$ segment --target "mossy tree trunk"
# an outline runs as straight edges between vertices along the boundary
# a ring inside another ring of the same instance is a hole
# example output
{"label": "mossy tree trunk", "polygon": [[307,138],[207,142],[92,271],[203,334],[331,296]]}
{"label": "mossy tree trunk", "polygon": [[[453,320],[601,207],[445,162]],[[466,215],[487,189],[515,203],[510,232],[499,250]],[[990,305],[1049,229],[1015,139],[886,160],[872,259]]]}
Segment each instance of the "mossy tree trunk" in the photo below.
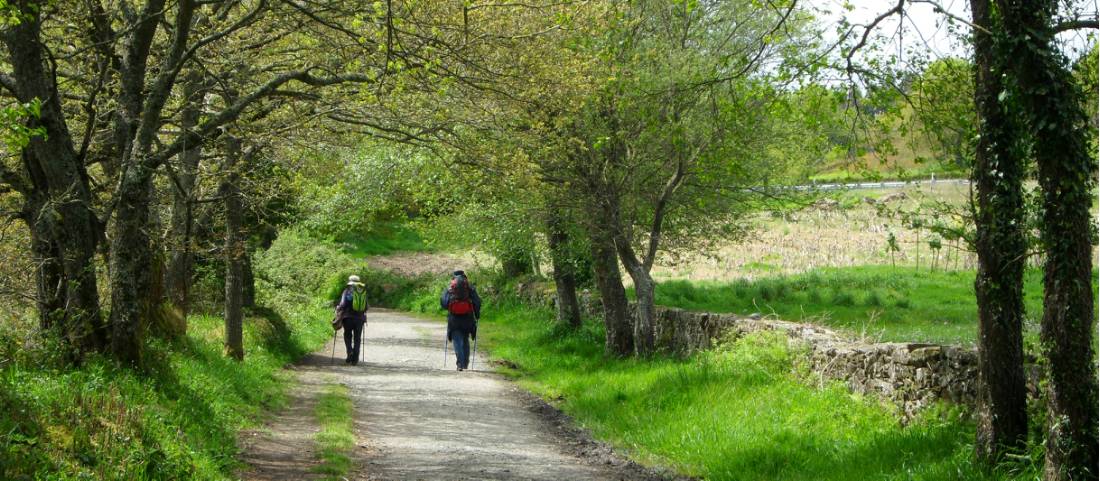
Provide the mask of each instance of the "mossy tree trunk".
{"label": "mossy tree trunk", "polygon": [[581,324],[581,314],[576,289],[576,284],[575,266],[568,252],[569,236],[563,228],[562,221],[557,213],[550,213],[551,217],[548,223],[548,239],[550,254],[557,297],[557,321],[578,329]]}
{"label": "mossy tree trunk", "polygon": [[608,237],[592,236],[591,245],[596,284],[600,292],[605,328],[605,349],[608,354],[619,356],[630,356],[634,350],[633,330],[625,291],[614,245]]}
{"label": "mossy tree trunk", "polygon": [[38,293],[47,295],[38,302],[40,325],[58,330],[78,359],[85,353],[102,350],[108,340],[100,311],[95,264],[95,255],[101,232],[100,223],[93,210],[87,171],[75,148],[65,120],[57,85],[47,68],[47,55],[41,40],[41,9],[35,2],[21,1],[12,4],[21,14],[21,21],[4,29],[2,39],[8,51],[14,93],[19,102],[41,101],[39,116],[28,119],[28,129],[43,128],[45,135],[31,137],[22,155],[25,172],[22,176],[0,168],[3,179],[22,193],[27,204],[24,216],[33,238],[32,250],[41,262],[37,273]]}
{"label": "mossy tree trunk", "polygon": [[[166,289],[169,301],[182,319],[186,320],[189,311],[190,295],[193,274],[194,254],[191,247],[194,233],[194,208],[196,180],[202,152],[201,143],[196,143],[179,154],[179,160],[173,180],[172,196],[173,200],[168,239],[169,256],[166,274]],[[189,71],[184,78],[183,89],[185,105],[181,113],[181,128],[188,131],[197,127],[203,101],[202,77],[195,71]],[[187,330],[184,322],[184,331],[181,335]]]}
{"label": "mossy tree trunk", "polygon": [[237,184],[239,163],[241,156],[240,140],[232,136],[226,136],[225,174],[219,189],[225,205],[225,226],[226,230],[224,252],[226,266],[224,316],[227,354],[234,359],[243,360],[244,354],[243,343],[244,259],[246,255],[242,223],[242,210],[243,206],[240,190]]}
{"label": "mossy tree trunk", "polygon": [[1088,143],[1087,124],[1079,93],[1064,59],[1054,46],[1054,14],[1058,3],[1051,0],[997,0],[1009,44],[1005,57],[1014,72],[1015,84],[1013,91],[1026,110],[1042,195],[1041,237],[1045,253],[1043,313],[1041,337],[1050,368],[1046,452],[1045,480],[1083,480],[1098,478],[1098,392],[1095,356],[1095,330],[1091,235],[1096,228],[1089,210],[1095,195],[1095,173]]}
{"label": "mossy tree trunk", "polygon": [[[1027,438],[1026,384],[1023,366],[1023,272],[1026,260],[1027,243],[1025,233],[1023,181],[1025,175],[1024,160],[1005,104],[997,98],[1004,89],[996,37],[977,31],[974,38],[975,62],[975,105],[979,120],[979,137],[972,176],[976,186],[976,246],[978,261],[975,289],[978,308],[978,396],[976,454],[987,465],[997,464],[1009,452],[1019,453],[1025,449]],[[970,0],[974,23],[992,31],[993,14],[989,0]]]}

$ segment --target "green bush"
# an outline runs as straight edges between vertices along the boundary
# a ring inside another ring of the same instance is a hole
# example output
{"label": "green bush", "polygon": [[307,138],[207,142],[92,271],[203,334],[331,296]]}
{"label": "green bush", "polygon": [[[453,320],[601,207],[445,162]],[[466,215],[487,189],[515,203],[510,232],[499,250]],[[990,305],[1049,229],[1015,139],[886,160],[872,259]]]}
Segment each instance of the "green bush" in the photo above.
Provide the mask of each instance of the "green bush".
{"label": "green bush", "polygon": [[881,307],[883,304],[883,300],[881,296],[877,290],[872,290],[867,293],[864,299],[864,305],[871,307]]}
{"label": "green bush", "polygon": [[257,281],[263,285],[257,290],[265,293],[281,304],[289,304],[309,302],[316,297],[327,296],[331,286],[336,278],[346,279],[348,275],[362,269],[364,265],[361,261],[357,262],[344,253],[340,247],[333,242],[312,238],[301,229],[291,228],[282,231],[273,243],[270,248],[255,255],[253,264]]}
{"label": "green bush", "polygon": [[833,294],[832,301],[835,305],[849,307],[855,305],[855,298],[849,291],[841,289],[837,289]]}

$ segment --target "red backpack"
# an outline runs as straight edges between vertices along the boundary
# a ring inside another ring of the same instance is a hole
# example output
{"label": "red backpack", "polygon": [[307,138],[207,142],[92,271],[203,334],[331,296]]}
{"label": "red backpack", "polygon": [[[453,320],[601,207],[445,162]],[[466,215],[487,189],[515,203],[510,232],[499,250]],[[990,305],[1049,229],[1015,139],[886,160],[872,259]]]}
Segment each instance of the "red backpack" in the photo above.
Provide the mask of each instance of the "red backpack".
{"label": "red backpack", "polygon": [[467,278],[463,276],[455,276],[452,280],[448,288],[448,300],[447,309],[449,313],[456,315],[465,315],[473,312],[474,306],[470,296],[470,287]]}

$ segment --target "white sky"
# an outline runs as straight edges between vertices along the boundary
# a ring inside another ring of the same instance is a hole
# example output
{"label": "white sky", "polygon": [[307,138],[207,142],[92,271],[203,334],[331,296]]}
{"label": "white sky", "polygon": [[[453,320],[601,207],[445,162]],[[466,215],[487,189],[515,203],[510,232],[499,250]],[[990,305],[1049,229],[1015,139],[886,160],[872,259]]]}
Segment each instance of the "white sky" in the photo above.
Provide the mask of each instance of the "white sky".
{"label": "white sky", "polygon": [[[896,15],[885,20],[877,26],[872,36],[881,39],[890,38],[890,53],[901,54],[904,61],[909,49],[928,52],[932,57],[955,56],[969,56],[968,46],[958,40],[960,35],[968,35],[970,27],[957,21],[951,22],[944,14],[935,12],[931,4],[906,2],[906,15],[898,42],[899,20]],[[843,18],[854,24],[869,24],[873,19],[897,5],[895,0],[850,0],[846,2],[855,8],[850,12],[843,8],[845,0],[806,0],[806,4],[821,11],[818,17],[828,24],[826,38],[831,41],[836,40],[835,25]],[[1095,30],[1082,31],[1064,33],[1058,37],[1065,44],[1067,56],[1075,58],[1094,41],[1088,38]],[[970,21],[969,0],[938,0],[939,4],[948,12],[958,17]],[[1071,8],[1085,16],[1095,18],[1097,10],[1097,0],[1070,0]],[[862,35],[862,28],[857,28],[856,35]]]}

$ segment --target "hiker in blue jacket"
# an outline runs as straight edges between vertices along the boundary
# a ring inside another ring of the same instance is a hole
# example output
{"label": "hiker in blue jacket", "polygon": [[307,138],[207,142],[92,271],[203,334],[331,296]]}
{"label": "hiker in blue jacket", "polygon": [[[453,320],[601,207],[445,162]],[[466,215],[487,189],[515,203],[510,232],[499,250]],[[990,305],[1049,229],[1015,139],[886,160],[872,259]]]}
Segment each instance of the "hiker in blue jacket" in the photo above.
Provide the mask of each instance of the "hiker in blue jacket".
{"label": "hiker in blue jacket", "polygon": [[351,275],[345,288],[341,295],[340,300],[336,308],[336,314],[344,328],[344,339],[347,355],[345,364],[357,365],[360,353],[362,332],[366,322],[366,312],[369,308],[366,298],[365,286],[357,275]]}
{"label": "hiker in blue jacket", "polygon": [[453,343],[456,357],[457,371],[464,371],[469,364],[470,353],[469,342],[471,338],[476,339],[477,321],[480,317],[481,300],[476,290],[470,283],[465,273],[461,270],[457,270],[453,274],[452,280],[441,296],[441,308],[448,311],[447,339]]}

